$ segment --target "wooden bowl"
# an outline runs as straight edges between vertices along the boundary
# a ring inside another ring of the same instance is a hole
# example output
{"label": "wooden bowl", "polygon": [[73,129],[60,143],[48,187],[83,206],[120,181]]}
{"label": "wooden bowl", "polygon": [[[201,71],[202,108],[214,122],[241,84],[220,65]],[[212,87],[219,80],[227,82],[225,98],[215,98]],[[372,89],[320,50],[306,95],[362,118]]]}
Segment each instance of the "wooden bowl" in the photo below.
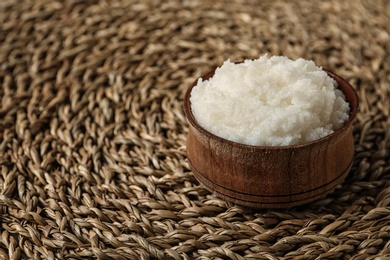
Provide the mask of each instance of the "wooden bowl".
{"label": "wooden bowl", "polygon": [[[343,92],[350,107],[350,117],[343,127],[331,134],[320,139],[302,144],[276,147],[272,146],[251,146],[227,140],[210,133],[198,124],[191,110],[190,96],[192,89],[196,86],[197,80],[188,88],[184,100],[184,110],[190,125],[187,141],[187,153],[190,166],[195,176],[206,188],[222,198],[238,204],[255,208],[287,208],[304,204],[320,198],[334,190],[336,186],[342,182],[347,175],[351,167],[354,153],[354,141],[352,133],[352,124],[358,110],[358,96],[352,86],[339,76],[327,70],[328,75],[337,81],[339,89]],[[205,80],[214,75],[214,71],[201,76]]]}

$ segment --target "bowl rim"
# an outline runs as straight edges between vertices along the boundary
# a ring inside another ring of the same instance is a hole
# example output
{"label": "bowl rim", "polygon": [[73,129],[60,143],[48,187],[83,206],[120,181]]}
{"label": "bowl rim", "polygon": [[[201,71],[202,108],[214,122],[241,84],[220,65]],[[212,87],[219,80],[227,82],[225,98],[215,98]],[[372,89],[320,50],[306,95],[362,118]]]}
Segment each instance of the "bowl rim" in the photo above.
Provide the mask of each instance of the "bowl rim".
{"label": "bowl rim", "polygon": [[[304,148],[310,146],[329,141],[333,138],[337,138],[338,135],[351,126],[359,110],[359,98],[357,93],[355,89],[343,78],[327,69],[322,68],[327,74],[337,82],[337,88],[342,91],[346,98],[351,96],[351,101],[346,100],[349,103],[350,109],[349,117],[342,127],[336,130],[332,133],[321,138],[308,142],[290,145],[280,146],[269,146],[253,145],[245,144],[234,141],[229,140],[216,135],[210,132],[198,124],[192,112],[191,103],[190,98],[192,90],[197,84],[199,78],[202,78],[203,80],[207,80],[213,76],[216,69],[214,69],[204,74],[193,82],[188,88],[185,93],[184,100],[184,111],[188,121],[194,128],[211,139],[214,139],[222,143],[230,144],[234,147],[241,148],[248,148],[256,150],[259,149],[268,149],[272,150]],[[346,87],[346,91],[350,91],[348,96],[343,89],[340,89],[340,81]]]}

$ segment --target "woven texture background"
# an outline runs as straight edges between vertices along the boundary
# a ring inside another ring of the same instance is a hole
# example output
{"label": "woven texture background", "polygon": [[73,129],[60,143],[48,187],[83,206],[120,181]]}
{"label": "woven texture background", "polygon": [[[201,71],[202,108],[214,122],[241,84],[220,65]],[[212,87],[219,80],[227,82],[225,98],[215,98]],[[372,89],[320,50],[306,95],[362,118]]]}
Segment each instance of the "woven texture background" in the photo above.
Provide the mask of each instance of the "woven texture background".
{"label": "woven texture background", "polygon": [[[0,0],[0,259],[308,259],[381,259],[390,259],[390,118],[390,2],[386,0],[354,1],[244,1],[130,1],[120,0],[18,1]],[[266,54],[310,59],[347,79],[358,90],[361,106],[354,128],[356,155],[351,173],[335,192],[325,198],[305,206],[284,210],[254,210],[228,203],[212,195],[195,180],[188,166],[185,143],[188,126],[182,109],[184,92],[191,82],[228,58],[236,62]]]}

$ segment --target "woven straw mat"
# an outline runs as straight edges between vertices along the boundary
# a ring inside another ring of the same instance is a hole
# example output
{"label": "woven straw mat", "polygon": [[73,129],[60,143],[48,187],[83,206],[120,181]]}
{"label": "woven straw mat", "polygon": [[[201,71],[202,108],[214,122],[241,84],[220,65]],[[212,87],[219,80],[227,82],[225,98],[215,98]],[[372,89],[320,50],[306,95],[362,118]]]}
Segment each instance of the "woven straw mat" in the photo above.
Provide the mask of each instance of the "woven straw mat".
{"label": "woven straw mat", "polygon": [[[175,1],[76,0],[62,1],[40,0],[0,0],[0,259],[340,259],[390,259],[390,118],[390,0],[354,1],[277,1]],[[354,124],[355,160],[348,178],[325,198],[307,205],[283,210],[254,210],[219,199],[199,184],[189,168],[186,152],[188,125],[183,112],[183,96],[188,86],[200,76],[228,59],[235,61],[257,58],[264,54],[310,59],[343,77],[356,88],[360,99],[360,111]]]}

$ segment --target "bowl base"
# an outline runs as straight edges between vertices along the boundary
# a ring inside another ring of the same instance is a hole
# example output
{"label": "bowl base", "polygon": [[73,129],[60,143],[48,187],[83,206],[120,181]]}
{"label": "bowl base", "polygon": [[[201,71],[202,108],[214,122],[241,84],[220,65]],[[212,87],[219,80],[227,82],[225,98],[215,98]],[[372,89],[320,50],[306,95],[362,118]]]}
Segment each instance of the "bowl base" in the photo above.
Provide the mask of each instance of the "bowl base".
{"label": "bowl base", "polygon": [[244,195],[231,189],[221,186],[207,179],[199,172],[195,168],[189,159],[190,167],[195,177],[199,182],[203,186],[218,197],[230,202],[247,207],[258,209],[264,209],[289,208],[306,204],[322,198],[334,191],[338,185],[342,183],[349,173],[352,166],[352,160],[351,162],[346,170],[342,172],[339,176],[326,185],[300,194],[299,195],[293,194],[290,196],[266,196],[258,194],[248,194]]}

